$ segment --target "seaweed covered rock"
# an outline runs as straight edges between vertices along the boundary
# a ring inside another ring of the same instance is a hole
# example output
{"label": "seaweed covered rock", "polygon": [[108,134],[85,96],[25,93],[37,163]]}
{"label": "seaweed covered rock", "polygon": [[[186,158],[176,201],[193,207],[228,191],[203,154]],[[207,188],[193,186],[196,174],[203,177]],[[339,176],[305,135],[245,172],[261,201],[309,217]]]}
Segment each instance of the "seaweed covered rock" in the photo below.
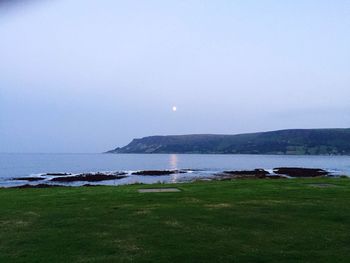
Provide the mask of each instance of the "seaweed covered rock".
{"label": "seaweed covered rock", "polygon": [[44,175],[49,176],[67,176],[72,174],[70,173],[47,173]]}
{"label": "seaweed covered rock", "polygon": [[186,173],[186,171],[178,170],[143,170],[145,171],[141,171],[133,172],[132,175],[136,175],[151,176],[157,176],[168,175],[173,174]]}
{"label": "seaweed covered rock", "polygon": [[46,178],[38,177],[16,177],[18,178],[14,178],[11,180],[15,180],[28,181],[38,181],[43,180]]}
{"label": "seaweed covered rock", "polygon": [[75,176],[57,177],[54,178],[49,181],[62,182],[68,182],[85,181],[92,182],[101,181],[112,180],[121,179],[127,177],[126,174],[127,173],[108,174],[102,173],[89,173],[85,174],[80,174]]}
{"label": "seaweed covered rock", "polygon": [[224,174],[227,175],[231,176],[231,178],[266,178],[266,176],[270,174],[269,172],[263,169],[254,169],[256,170],[251,170],[233,171],[224,171]]}
{"label": "seaweed covered rock", "polygon": [[11,187],[9,188],[22,189],[37,188],[47,188],[58,187],[62,187],[64,186],[56,185],[46,184],[42,184],[34,185],[27,184],[23,185]]}
{"label": "seaweed covered rock", "polygon": [[328,172],[322,169],[314,168],[307,168],[287,167],[280,167],[278,168],[274,168],[273,171],[276,174],[282,175],[286,175],[292,177],[317,177],[324,176],[328,175]]}

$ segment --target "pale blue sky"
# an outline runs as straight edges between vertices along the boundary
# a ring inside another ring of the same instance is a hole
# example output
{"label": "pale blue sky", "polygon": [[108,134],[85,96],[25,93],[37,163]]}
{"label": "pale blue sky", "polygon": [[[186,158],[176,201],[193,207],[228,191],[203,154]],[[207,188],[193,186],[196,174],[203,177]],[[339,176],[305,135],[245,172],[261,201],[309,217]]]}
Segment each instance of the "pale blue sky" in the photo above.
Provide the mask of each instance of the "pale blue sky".
{"label": "pale blue sky", "polygon": [[[0,4],[0,152],[100,152],[128,143],[132,138],[153,135],[201,133],[220,133],[228,134],[291,128],[350,127],[350,1],[331,0],[255,1],[187,1],[45,0],[36,0],[9,6]],[[171,109],[176,104],[179,110],[175,114]]]}

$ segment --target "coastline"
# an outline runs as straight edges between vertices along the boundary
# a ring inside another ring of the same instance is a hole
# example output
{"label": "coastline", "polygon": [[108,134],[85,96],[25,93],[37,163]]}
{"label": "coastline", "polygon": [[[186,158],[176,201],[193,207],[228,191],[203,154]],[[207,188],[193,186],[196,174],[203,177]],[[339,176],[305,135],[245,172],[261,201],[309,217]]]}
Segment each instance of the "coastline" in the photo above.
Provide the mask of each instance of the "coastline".
{"label": "coastline", "polygon": [[113,185],[150,184],[164,183],[162,184],[170,183],[174,184],[183,183],[190,183],[200,181],[220,181],[250,179],[267,180],[303,178],[318,178],[325,177],[332,178],[349,177],[349,175],[339,174],[318,168],[284,167],[278,167],[271,169],[266,169],[258,168],[251,170],[234,170],[210,171],[194,169],[158,170],[119,171],[107,172],[100,172],[80,173],[76,174],[68,172],[45,173],[32,176],[17,177],[8,179],[9,183],[5,188],[39,188],[65,186],[73,187],[107,185]]}

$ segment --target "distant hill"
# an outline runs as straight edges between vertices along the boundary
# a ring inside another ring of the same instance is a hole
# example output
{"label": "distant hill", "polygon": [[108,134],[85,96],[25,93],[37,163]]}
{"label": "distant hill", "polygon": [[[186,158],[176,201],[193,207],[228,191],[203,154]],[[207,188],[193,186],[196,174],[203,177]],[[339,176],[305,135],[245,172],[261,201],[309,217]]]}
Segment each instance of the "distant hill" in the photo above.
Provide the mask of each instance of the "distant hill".
{"label": "distant hill", "polygon": [[255,133],[232,135],[187,135],[165,136],[152,136],[134,140],[126,146],[112,150],[106,153],[188,153],[211,154],[286,154],[295,155],[299,154],[304,155],[350,155],[350,129],[295,129],[291,130],[282,130],[276,131]]}

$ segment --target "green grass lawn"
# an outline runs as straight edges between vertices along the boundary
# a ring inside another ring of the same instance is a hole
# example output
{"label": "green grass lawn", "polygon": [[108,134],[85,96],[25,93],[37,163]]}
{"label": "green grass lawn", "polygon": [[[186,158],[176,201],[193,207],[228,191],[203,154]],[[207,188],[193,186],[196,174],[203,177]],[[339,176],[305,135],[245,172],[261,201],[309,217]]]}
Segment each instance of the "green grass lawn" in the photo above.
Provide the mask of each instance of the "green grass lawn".
{"label": "green grass lawn", "polygon": [[[52,188],[42,189],[0,189],[0,262],[188,262],[350,262],[350,179],[293,179],[291,180],[242,180],[219,182],[201,182],[189,184],[170,185],[183,191],[175,193],[138,193],[137,189],[157,186],[138,185],[115,187]],[[323,183],[334,184],[334,187],[315,187],[310,184]]]}

